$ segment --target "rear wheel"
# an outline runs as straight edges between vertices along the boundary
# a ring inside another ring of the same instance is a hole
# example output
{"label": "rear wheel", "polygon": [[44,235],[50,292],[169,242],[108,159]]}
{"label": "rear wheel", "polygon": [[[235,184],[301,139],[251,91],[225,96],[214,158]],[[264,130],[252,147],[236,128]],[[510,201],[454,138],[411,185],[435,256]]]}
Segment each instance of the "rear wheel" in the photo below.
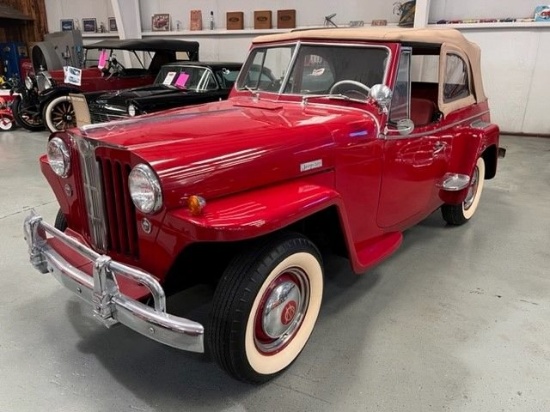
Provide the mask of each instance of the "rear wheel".
{"label": "rear wheel", "polygon": [[64,130],[76,126],[76,118],[74,108],[70,96],[60,96],[55,98],[44,107],[43,118],[46,125],[51,132]]}
{"label": "rear wheel", "polygon": [[17,124],[26,129],[30,131],[39,131],[45,129],[41,118],[35,114],[31,114],[27,109],[25,105],[20,96],[16,96],[12,104],[12,113]]}
{"label": "rear wheel", "polygon": [[211,317],[207,333],[208,345],[213,357],[220,366],[237,379],[254,383],[265,382],[285,370],[298,356],[306,344],[313,330],[321,305],[323,290],[323,271],[318,250],[307,238],[296,234],[286,234],[272,239],[247,251],[233,260],[224,273],[216,289]]}
{"label": "rear wheel", "polygon": [[449,205],[445,204],[441,208],[443,218],[448,224],[455,225],[462,225],[471,219],[477,209],[481,195],[483,190],[485,173],[485,161],[480,157],[477,162],[471,177],[466,198],[462,204],[456,205]]}

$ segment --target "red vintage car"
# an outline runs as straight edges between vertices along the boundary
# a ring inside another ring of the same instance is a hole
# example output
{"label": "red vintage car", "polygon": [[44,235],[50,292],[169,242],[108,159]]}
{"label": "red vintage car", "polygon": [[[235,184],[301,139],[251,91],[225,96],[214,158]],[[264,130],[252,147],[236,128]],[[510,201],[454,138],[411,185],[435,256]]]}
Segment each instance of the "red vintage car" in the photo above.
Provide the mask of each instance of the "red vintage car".
{"label": "red vintage car", "polygon": [[[61,207],[54,226],[33,213],[25,220],[25,234],[34,268],[51,273],[66,287],[92,305],[94,316],[108,326],[119,322],[152,339],[183,350],[203,352],[206,347],[222,368],[240,380],[263,383],[288,368],[305,346],[316,323],[322,302],[324,278],[320,246],[348,257],[353,270],[359,275],[392,254],[400,245],[404,231],[439,208],[448,225],[462,225],[473,218],[486,180],[495,177],[498,158],[506,152],[499,145],[499,128],[491,122],[488,102],[483,89],[480,67],[480,49],[454,29],[355,28],[299,31],[256,38],[229,100],[117,122],[85,126],[51,135],[40,166]],[[201,283],[216,284],[209,320],[203,322],[166,313],[166,296]]]}

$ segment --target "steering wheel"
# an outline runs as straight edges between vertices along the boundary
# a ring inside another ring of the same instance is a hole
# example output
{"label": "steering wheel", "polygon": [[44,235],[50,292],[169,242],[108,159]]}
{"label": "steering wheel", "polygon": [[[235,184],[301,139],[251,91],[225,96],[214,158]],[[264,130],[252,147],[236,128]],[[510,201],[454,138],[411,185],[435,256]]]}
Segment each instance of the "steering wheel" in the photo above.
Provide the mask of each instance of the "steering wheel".
{"label": "steering wheel", "polygon": [[110,60],[110,64],[109,69],[112,69],[113,73],[119,73],[125,70],[125,67],[115,58],[117,57],[112,57]]}
{"label": "steering wheel", "polygon": [[[368,94],[370,93],[370,88],[362,83],[352,80],[343,80],[337,82],[330,88],[329,93],[330,94],[336,94],[336,90],[340,87],[345,85],[352,86],[356,88],[358,88],[366,92],[365,99],[368,98]],[[362,95],[361,91],[350,89],[348,89],[348,90]]]}

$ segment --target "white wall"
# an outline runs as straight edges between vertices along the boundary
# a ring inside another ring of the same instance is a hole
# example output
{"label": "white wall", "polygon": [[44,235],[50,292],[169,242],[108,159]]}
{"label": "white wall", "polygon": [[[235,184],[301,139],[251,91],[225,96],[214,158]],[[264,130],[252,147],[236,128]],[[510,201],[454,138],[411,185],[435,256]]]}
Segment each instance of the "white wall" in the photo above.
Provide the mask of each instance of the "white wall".
{"label": "white wall", "polygon": [[[289,0],[270,1],[266,0],[234,0],[230,2],[215,0],[138,0],[144,37],[156,35],[200,41],[201,60],[241,61],[246,57],[251,39],[257,35],[253,30],[225,32],[225,12],[230,11],[245,11],[245,27],[251,28],[253,10],[272,10],[275,17],[277,9],[297,9],[296,17],[298,26],[309,26],[322,25],[325,15],[336,12],[335,22],[342,25],[352,20],[386,19],[391,23],[397,22],[398,17],[393,14],[393,1],[383,0],[346,0],[342,5],[314,0],[303,0],[297,4]],[[482,67],[486,92],[490,100],[493,121],[500,125],[502,131],[521,133],[545,134],[550,135],[550,121],[546,120],[546,110],[550,87],[550,22],[547,27],[520,28],[516,27],[501,29],[487,28],[461,29],[467,38],[479,44],[482,49]],[[432,0],[428,2],[429,6],[428,21],[484,18],[530,17],[541,0]],[[59,19],[96,17],[99,23],[114,15],[110,0],[46,0],[49,31],[59,31]],[[219,31],[151,33],[151,16],[156,13],[170,13],[173,23],[172,30],[175,30],[175,20],[181,20],[184,31],[189,28],[189,12],[193,9],[200,9],[203,13],[203,25],[207,28],[210,9],[215,12],[216,27]],[[96,35],[84,39],[87,43],[100,40]],[[133,3],[119,0],[122,5]]]}
{"label": "white wall", "polygon": [[333,20],[336,24],[347,24],[351,20],[362,20],[368,23],[374,19],[386,19],[390,22],[398,22],[398,17],[392,14],[394,1],[382,0],[346,0],[344,7],[340,4],[327,1],[309,0],[302,0],[298,2],[290,0],[234,0],[230,1],[212,0],[140,0],[142,26],[144,30],[151,30],[151,16],[156,13],[170,13],[173,23],[172,27],[175,31],[175,20],[182,21],[184,30],[189,28],[189,22],[190,10],[197,9],[202,11],[204,28],[208,26],[210,11],[214,11],[216,28],[226,28],[226,11],[244,11],[244,28],[253,28],[253,10],[272,10],[272,19],[276,18],[276,11],[283,9],[296,9],[296,22],[298,26],[309,26],[322,25],[326,15],[337,13]]}
{"label": "white wall", "polygon": [[76,21],[82,26],[82,18],[96,18],[98,28],[102,22],[107,26],[107,18],[114,16],[111,0],[45,0],[48,28],[48,32],[60,31],[60,19],[72,19]]}
{"label": "white wall", "polygon": [[526,18],[533,17],[535,7],[542,4],[548,4],[548,1],[534,0],[432,0],[430,6],[430,22],[436,22],[442,19],[448,20],[465,19],[495,19],[504,18]]}

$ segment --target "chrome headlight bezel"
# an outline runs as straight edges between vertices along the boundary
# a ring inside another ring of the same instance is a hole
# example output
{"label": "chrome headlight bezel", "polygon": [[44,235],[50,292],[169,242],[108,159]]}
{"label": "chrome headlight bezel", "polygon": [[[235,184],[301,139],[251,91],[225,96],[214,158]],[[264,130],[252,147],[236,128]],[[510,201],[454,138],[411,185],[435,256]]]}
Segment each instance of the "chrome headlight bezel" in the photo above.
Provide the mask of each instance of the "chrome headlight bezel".
{"label": "chrome headlight bezel", "polygon": [[129,103],[127,111],[129,116],[132,117],[136,116],[137,112],[137,109],[135,105],[131,103]]}
{"label": "chrome headlight bezel", "polygon": [[24,81],[25,87],[28,90],[32,90],[34,87],[34,83],[30,76],[26,76]]}
{"label": "chrome headlight bezel", "polygon": [[159,179],[150,166],[140,163],[134,167],[130,173],[128,180],[128,187],[130,195],[134,204],[139,211],[146,214],[152,214],[159,211],[163,204],[162,192]]}
{"label": "chrome headlight bezel", "polygon": [[47,156],[48,162],[52,170],[59,176],[63,178],[69,177],[71,163],[70,160],[70,153],[68,147],[62,139],[58,137],[54,137],[48,142],[47,147]]}

